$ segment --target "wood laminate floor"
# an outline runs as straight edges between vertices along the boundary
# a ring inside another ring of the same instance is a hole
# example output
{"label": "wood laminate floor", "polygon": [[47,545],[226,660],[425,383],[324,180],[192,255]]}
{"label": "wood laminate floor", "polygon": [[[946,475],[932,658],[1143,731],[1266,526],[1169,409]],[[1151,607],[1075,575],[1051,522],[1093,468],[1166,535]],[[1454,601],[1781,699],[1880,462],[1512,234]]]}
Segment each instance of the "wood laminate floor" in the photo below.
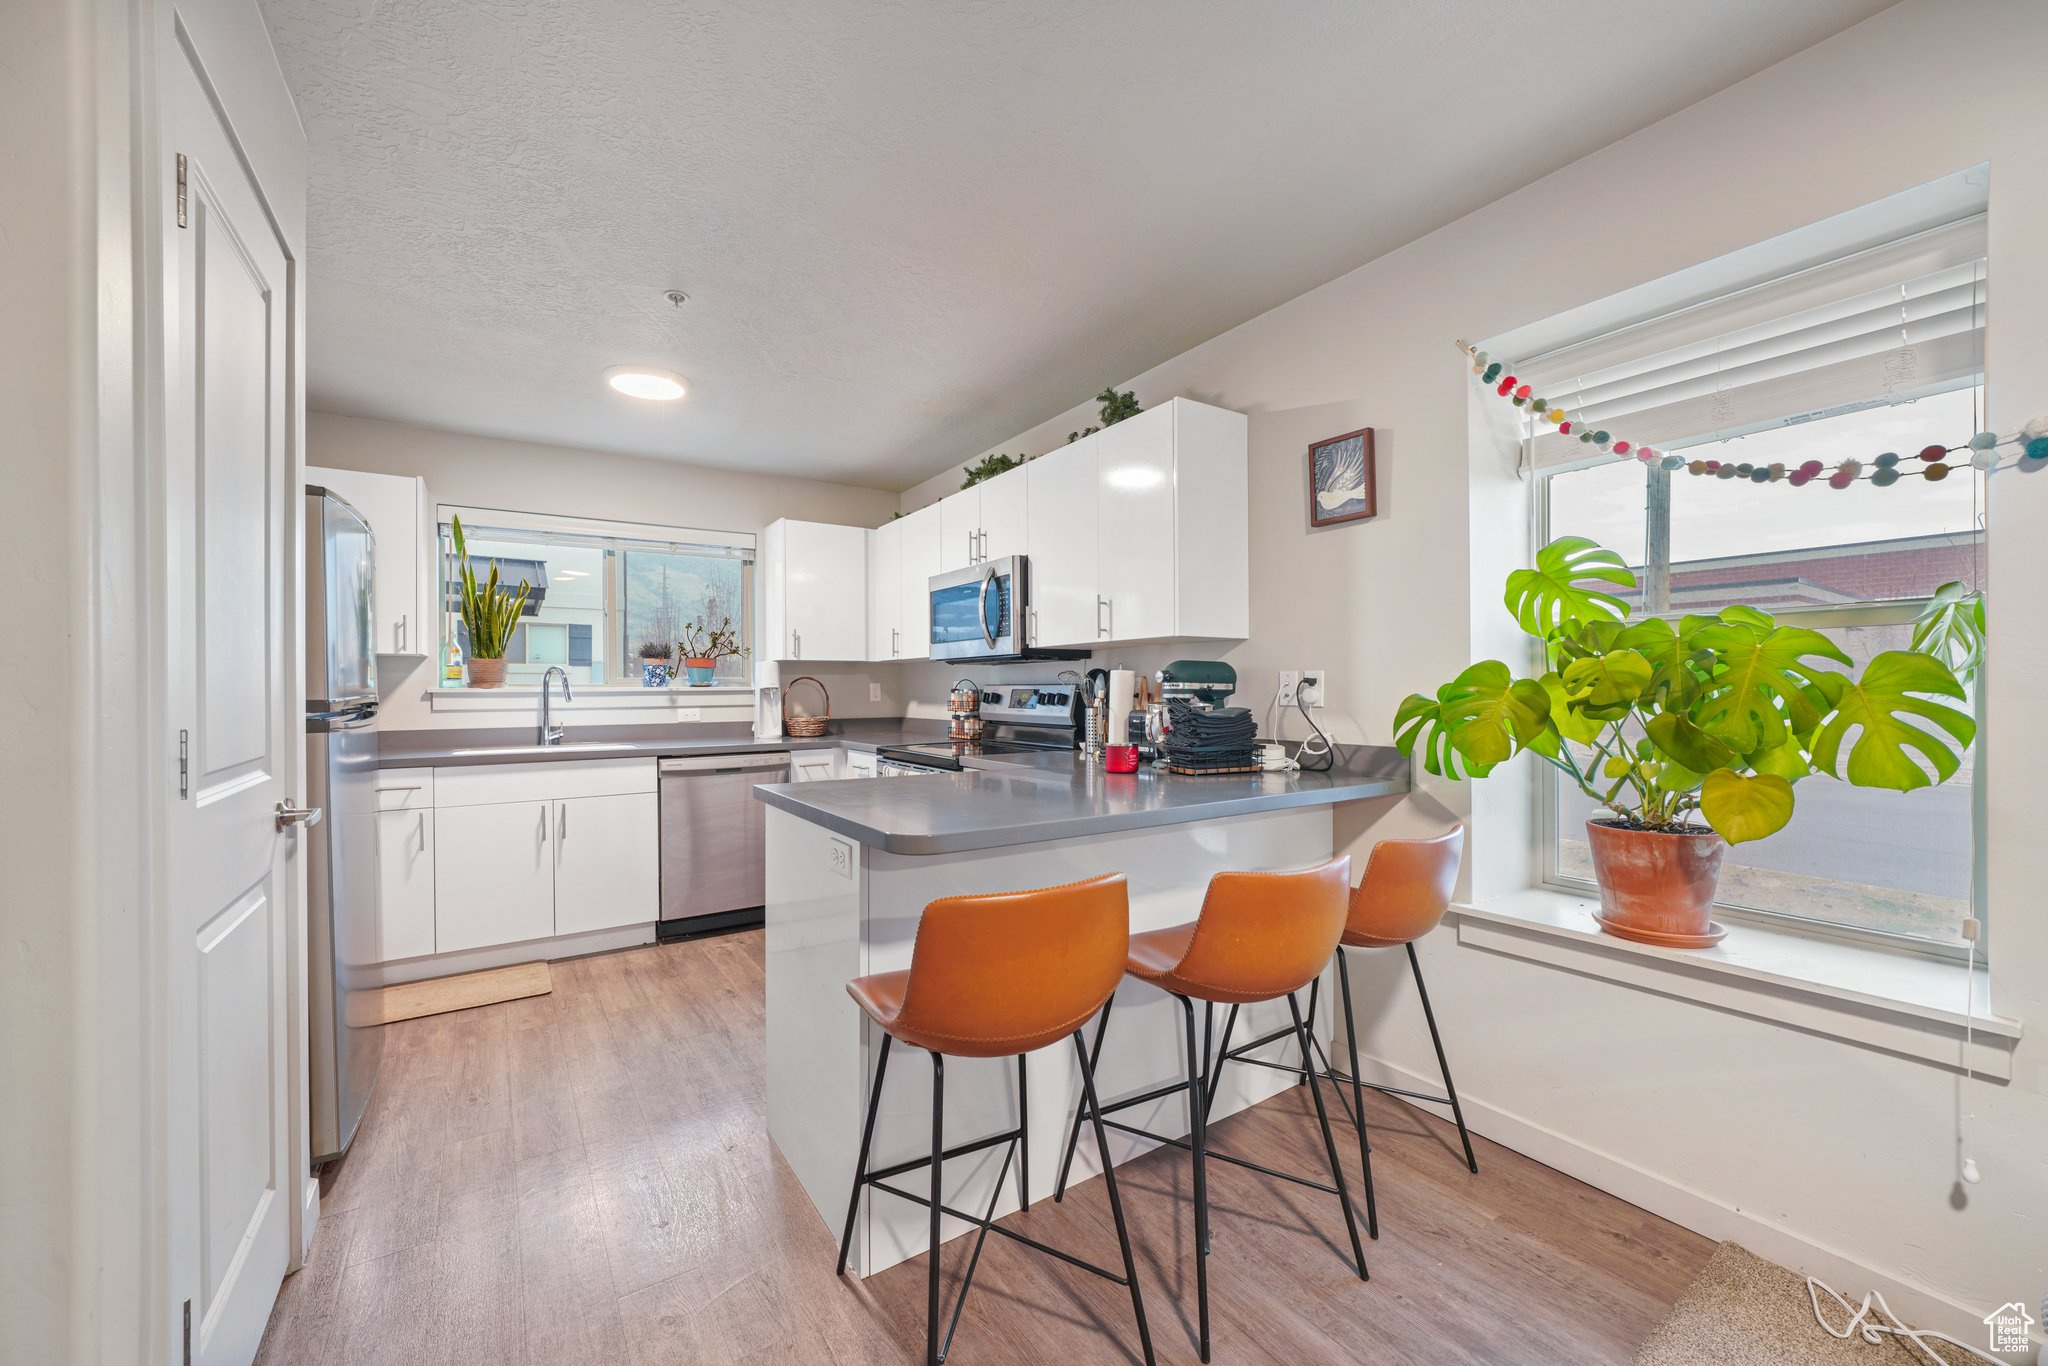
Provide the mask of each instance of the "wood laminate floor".
{"label": "wood laminate floor", "polygon": [[[377,1093],[350,1156],[327,1176],[313,1256],[283,1287],[257,1360],[265,1366],[559,1366],[715,1362],[897,1363],[922,1360],[925,1263],[921,1257],[864,1282],[833,1277],[836,1243],[765,1134],[762,941],[758,932],[557,963],[551,995],[391,1024]],[[1217,1362],[1624,1363],[1713,1252],[1712,1242],[1492,1143],[1479,1142],[1480,1175],[1464,1170],[1449,1125],[1387,1097],[1369,1097],[1382,1237],[1366,1245],[1371,1282],[1351,1274],[1332,1198],[1221,1164],[1211,1164],[1213,1353]],[[960,1364],[1136,1361],[1126,1292],[999,1238],[989,1240],[951,1356]],[[1166,1148],[1119,1169],[1159,1360],[1195,1361],[1186,1156]],[[1298,1089],[1212,1127],[1215,1145],[1283,1168],[1312,1172],[1325,1161],[1306,1092]],[[1035,1236],[1106,1264],[1117,1258],[1102,1182],[1011,1218]],[[966,1260],[963,1240],[948,1244],[948,1287]],[[1484,1043],[1447,1020],[1454,1050]],[[1339,1135],[1354,1180],[1357,1150]]]}

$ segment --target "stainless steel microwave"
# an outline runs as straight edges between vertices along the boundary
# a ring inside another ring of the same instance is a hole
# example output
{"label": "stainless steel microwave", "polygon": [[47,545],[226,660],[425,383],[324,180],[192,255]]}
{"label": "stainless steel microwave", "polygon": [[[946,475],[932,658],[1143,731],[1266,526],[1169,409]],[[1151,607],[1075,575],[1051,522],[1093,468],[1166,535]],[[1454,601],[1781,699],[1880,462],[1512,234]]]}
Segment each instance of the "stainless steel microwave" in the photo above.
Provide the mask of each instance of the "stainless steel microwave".
{"label": "stainless steel microwave", "polygon": [[931,577],[929,583],[930,657],[935,660],[967,661],[1023,658],[1027,647],[1029,568],[1025,557],[1012,555]]}
{"label": "stainless steel microwave", "polygon": [[991,559],[969,567],[934,576],[929,581],[930,659],[960,662],[1003,662],[1033,659],[1075,659],[1088,657],[1086,649],[1039,649],[1030,645],[1030,568],[1025,555]]}

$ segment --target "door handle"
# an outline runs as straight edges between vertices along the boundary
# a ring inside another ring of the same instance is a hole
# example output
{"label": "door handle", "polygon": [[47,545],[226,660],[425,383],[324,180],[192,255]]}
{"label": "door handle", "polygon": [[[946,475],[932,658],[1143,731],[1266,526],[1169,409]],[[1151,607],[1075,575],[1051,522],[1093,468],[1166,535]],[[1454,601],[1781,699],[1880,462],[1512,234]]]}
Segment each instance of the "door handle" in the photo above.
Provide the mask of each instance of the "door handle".
{"label": "door handle", "polygon": [[428,850],[428,843],[425,826],[424,811],[418,816],[418,829],[419,851],[423,856]]}
{"label": "door handle", "polygon": [[566,817],[567,807],[566,802],[562,802],[558,804],[557,829],[557,842],[566,841]]}
{"label": "door handle", "polygon": [[792,643],[792,659],[801,659],[801,641],[800,634],[793,629],[791,633]]}
{"label": "door handle", "polygon": [[978,607],[983,635],[988,645],[993,648],[998,644],[997,621],[991,619],[989,608],[989,595],[998,585],[997,576],[992,573],[984,578],[978,598]]}
{"label": "door handle", "polygon": [[540,814],[539,825],[539,844],[544,845],[548,842],[550,825],[547,812],[544,807]]}
{"label": "door handle", "polygon": [[1035,605],[1028,607],[1026,614],[1027,630],[1027,644],[1035,645],[1038,640],[1038,618],[1037,609]]}
{"label": "door handle", "polygon": [[1105,621],[1105,610],[1108,605],[1108,600],[1098,594],[1096,599],[1097,605],[1097,628],[1098,638],[1106,638],[1108,634],[1108,627]]}
{"label": "door handle", "polygon": [[892,628],[891,635],[891,653],[893,657],[900,653],[899,642],[899,628]]}
{"label": "door handle", "polygon": [[983,562],[987,561],[989,557],[987,547],[987,531],[982,529],[977,532],[979,543],[980,555]]}
{"label": "door handle", "polygon": [[395,630],[396,642],[396,652],[403,654],[406,650],[406,643],[410,616],[401,614]]}
{"label": "door handle", "polygon": [[311,826],[319,824],[323,816],[323,808],[298,808],[291,797],[286,797],[277,802],[273,811],[277,830],[286,830],[298,825]]}

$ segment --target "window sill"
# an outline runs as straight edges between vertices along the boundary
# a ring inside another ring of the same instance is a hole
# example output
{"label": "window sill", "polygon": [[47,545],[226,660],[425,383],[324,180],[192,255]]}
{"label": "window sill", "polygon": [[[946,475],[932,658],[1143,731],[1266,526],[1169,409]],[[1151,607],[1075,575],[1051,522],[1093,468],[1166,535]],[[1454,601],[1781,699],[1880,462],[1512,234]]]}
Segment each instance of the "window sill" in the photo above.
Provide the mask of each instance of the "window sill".
{"label": "window sill", "polygon": [[[755,690],[747,685],[721,685],[699,688],[649,688],[627,685],[577,685],[573,704],[555,703],[567,714],[609,710],[655,711],[672,714],[710,705],[725,709],[752,706]],[[538,703],[540,688],[516,685],[493,689],[429,688],[422,694],[433,712],[531,711]]]}
{"label": "window sill", "polygon": [[[2009,1081],[2022,1021],[1994,1013],[1988,972],[1980,967],[1972,977],[1963,963],[1743,922],[1731,925],[1726,939],[1710,950],[1675,950],[1634,943],[1605,934],[1594,924],[1595,899],[1551,889],[1531,889],[1474,905],[1454,906],[1459,943],[1725,1009],[1961,1071],[1967,1023],[1970,1067],[1977,1074]],[[1968,981],[1970,1009],[1962,1008]]]}

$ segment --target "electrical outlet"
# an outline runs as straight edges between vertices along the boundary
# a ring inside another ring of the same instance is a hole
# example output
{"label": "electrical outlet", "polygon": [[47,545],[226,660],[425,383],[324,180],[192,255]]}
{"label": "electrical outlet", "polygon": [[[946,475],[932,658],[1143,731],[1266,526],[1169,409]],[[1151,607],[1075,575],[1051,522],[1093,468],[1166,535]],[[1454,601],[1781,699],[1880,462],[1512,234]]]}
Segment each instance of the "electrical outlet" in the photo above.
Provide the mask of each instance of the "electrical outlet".
{"label": "electrical outlet", "polygon": [[828,844],[829,866],[832,872],[849,880],[852,876],[853,851],[851,843],[833,837]]}
{"label": "electrical outlet", "polygon": [[698,722],[701,718],[701,708],[678,708],[673,713],[673,719],[678,722]]}
{"label": "electrical outlet", "polygon": [[873,702],[880,702],[882,698],[882,690],[880,684],[876,682],[870,682],[868,686],[868,701]]}
{"label": "electrical outlet", "polygon": [[1302,671],[1301,682],[1298,687],[1298,695],[1302,704],[1312,708],[1324,707],[1328,693],[1329,680],[1323,670],[1315,668],[1309,668]]}
{"label": "electrical outlet", "polygon": [[1296,706],[1296,695],[1300,678],[1299,671],[1284,670],[1279,672],[1279,705],[1284,708],[1290,708]]}

